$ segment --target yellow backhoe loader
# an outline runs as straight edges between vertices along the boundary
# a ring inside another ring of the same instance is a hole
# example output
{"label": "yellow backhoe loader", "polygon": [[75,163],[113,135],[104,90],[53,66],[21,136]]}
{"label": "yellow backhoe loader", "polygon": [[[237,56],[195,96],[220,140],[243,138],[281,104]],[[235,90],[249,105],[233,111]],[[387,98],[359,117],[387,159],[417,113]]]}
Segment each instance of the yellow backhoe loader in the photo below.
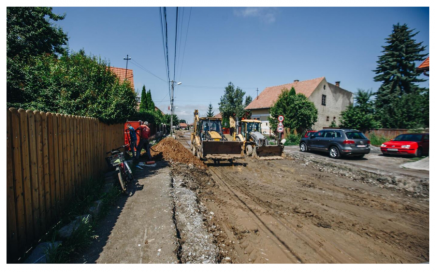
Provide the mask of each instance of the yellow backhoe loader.
{"label": "yellow backhoe loader", "polygon": [[198,110],[195,110],[194,115],[194,130],[190,137],[192,153],[202,160],[212,159],[216,164],[222,160],[227,160],[231,163],[236,159],[241,159],[244,155],[242,148],[243,143],[235,141],[228,141],[226,137],[223,136],[222,129],[221,118],[205,117],[199,118],[198,114]]}
{"label": "yellow backhoe loader", "polygon": [[268,141],[261,132],[261,121],[252,119],[246,120],[246,119],[241,121],[241,133],[236,136],[237,141],[244,143],[242,148],[245,152],[246,155],[251,156],[258,159],[265,160],[283,159],[282,155],[284,147],[278,140],[278,145],[269,145]]}

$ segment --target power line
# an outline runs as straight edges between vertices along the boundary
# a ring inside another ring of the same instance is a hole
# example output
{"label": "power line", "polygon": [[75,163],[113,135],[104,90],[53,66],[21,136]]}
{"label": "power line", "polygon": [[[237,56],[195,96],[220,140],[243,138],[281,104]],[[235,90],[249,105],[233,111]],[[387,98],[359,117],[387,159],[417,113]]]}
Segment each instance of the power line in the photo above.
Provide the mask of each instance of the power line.
{"label": "power line", "polygon": [[188,23],[186,34],[185,42],[184,46],[182,59],[181,64],[181,69],[179,77],[180,76],[181,78],[184,63],[184,59],[186,47],[188,35],[189,25],[190,27],[190,21],[192,10],[192,6],[190,9]]}
{"label": "power line", "polygon": [[174,75],[173,80],[175,80],[176,68],[176,64],[177,48],[177,43],[178,27],[178,12],[179,14],[178,9],[179,9],[177,6],[176,11],[176,21],[175,38],[175,42],[174,59]]}
{"label": "power line", "polygon": [[[223,87],[211,86],[202,86],[194,85],[190,85],[182,84],[184,85],[180,85],[180,87],[184,87],[197,88],[205,88],[220,89],[224,89],[228,86]],[[244,88],[238,87],[241,88],[243,90],[257,89],[255,88],[257,87],[250,87]]]}
{"label": "power line", "polygon": [[167,81],[156,75],[141,65],[141,64],[134,60],[131,60],[132,63],[143,70],[154,76],[164,82],[167,83]]}

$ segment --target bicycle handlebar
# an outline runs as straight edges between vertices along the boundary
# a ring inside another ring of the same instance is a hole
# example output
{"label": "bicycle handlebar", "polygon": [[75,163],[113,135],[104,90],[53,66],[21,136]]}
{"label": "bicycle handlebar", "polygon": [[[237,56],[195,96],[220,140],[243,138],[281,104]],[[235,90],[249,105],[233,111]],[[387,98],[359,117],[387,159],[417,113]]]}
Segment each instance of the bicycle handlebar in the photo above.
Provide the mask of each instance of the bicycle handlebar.
{"label": "bicycle handlebar", "polygon": [[105,153],[108,154],[116,150],[118,150],[122,148],[128,147],[130,145],[128,144],[126,145],[124,145],[120,147],[113,149],[110,151]]}

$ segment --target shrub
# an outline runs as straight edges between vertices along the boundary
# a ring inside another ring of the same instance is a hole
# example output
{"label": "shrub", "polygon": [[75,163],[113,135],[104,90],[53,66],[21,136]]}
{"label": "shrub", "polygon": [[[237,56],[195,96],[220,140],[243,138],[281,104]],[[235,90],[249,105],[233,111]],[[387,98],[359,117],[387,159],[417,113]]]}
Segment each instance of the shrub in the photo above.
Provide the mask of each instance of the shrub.
{"label": "shrub", "polygon": [[383,143],[389,141],[389,139],[388,139],[383,136],[378,136],[373,133],[372,132],[369,136],[369,137],[371,144],[371,145],[375,146],[379,146]]}

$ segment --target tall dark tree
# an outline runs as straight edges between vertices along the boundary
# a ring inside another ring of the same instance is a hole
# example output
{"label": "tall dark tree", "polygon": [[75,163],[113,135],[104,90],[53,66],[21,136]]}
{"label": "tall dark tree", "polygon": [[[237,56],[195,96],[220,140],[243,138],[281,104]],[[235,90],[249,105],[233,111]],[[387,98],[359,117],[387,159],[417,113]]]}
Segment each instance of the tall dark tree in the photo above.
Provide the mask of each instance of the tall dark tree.
{"label": "tall dark tree", "polygon": [[211,103],[210,103],[208,107],[207,116],[208,117],[213,117],[214,115],[213,107]]}
{"label": "tall dark tree", "polygon": [[151,91],[150,89],[147,93],[147,109],[150,110],[155,110],[155,105],[152,99],[151,92]]}
{"label": "tall dark tree", "polygon": [[427,55],[422,53],[427,48],[420,43],[413,39],[418,33],[408,28],[406,24],[393,25],[393,31],[386,40],[387,45],[383,46],[383,54],[379,58],[377,67],[374,71],[377,75],[373,78],[377,82],[382,82],[381,88],[375,93],[376,97],[375,104],[377,118],[385,128],[410,128],[429,124],[424,124],[427,119],[423,114],[427,114],[429,105],[423,101],[427,89],[421,88],[415,83],[427,81],[418,77],[415,66],[415,62],[424,60]]}
{"label": "tall dark tree", "polygon": [[[244,110],[243,117],[243,118],[250,119],[252,115],[252,112],[249,110]],[[244,107],[246,108],[252,101],[252,97],[248,95],[248,96],[245,97],[245,103]]]}
{"label": "tall dark tree", "polygon": [[219,109],[222,114],[223,117],[228,117],[233,115],[233,114],[240,119],[243,115],[244,113],[244,109],[243,98],[245,94],[245,92],[241,89],[239,87],[235,88],[233,83],[230,82],[226,88],[225,87],[225,92],[223,96],[221,98],[219,103]]}
{"label": "tall dark tree", "polygon": [[365,133],[367,131],[372,129],[379,128],[380,124],[376,120],[374,114],[375,113],[374,106],[374,101],[371,100],[373,93],[370,91],[366,91],[359,89],[355,97],[355,103],[348,106],[346,110],[341,113],[340,120],[340,127],[343,128],[358,129]]}
{"label": "tall dark tree", "polygon": [[147,109],[148,104],[147,101],[147,96],[146,89],[145,85],[143,85],[141,95],[141,99],[139,111],[142,112],[146,111]]}

